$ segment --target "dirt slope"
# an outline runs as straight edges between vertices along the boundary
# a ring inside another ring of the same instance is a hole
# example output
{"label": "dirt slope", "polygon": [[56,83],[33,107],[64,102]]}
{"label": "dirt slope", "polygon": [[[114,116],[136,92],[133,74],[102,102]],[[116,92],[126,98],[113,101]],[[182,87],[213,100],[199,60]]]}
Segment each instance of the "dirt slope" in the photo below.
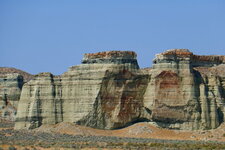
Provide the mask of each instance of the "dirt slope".
{"label": "dirt slope", "polygon": [[187,140],[208,141],[221,141],[225,142],[225,124],[223,124],[218,128],[214,130],[200,131],[187,131],[173,130],[163,129],[149,123],[144,122],[142,123],[138,123],[133,125],[126,128],[115,130],[103,130],[97,129],[71,124],[73,123],[61,123],[54,125],[44,125],[36,129],[34,129],[34,131],[41,132],[48,132],[65,134],[76,135],[82,135],[89,136],[87,135],[100,136],[111,136],[126,137],[147,138],[161,139],[180,140]]}

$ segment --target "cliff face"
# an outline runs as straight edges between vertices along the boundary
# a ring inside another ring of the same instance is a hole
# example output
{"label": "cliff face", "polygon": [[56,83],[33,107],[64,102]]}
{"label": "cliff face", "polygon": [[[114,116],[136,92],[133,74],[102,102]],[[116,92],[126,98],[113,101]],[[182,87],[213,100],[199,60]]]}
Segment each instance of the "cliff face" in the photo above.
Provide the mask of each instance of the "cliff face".
{"label": "cliff face", "polygon": [[197,56],[185,49],[174,49],[157,55],[153,62],[153,68],[147,69],[139,69],[135,53],[128,51],[114,51],[91,54],[85,54],[84,58],[81,65],[71,67],[68,71],[60,76],[54,76],[49,73],[43,73],[36,75],[34,79],[25,84],[22,91],[19,103],[15,129],[29,129],[38,127],[44,124],[53,124],[61,122],[71,122],[92,127],[104,129],[111,129],[120,128],[139,121],[150,121],[155,122],[160,126],[169,128],[194,130],[195,129],[210,129],[218,127],[224,120],[225,104],[225,74],[220,71],[225,69],[223,64],[225,59],[224,56]]}
{"label": "cliff face", "polygon": [[64,121],[65,122],[72,122],[97,128],[110,129],[118,128],[124,126],[128,123],[137,120],[142,112],[143,104],[143,94],[147,85],[148,75],[144,75],[139,72],[135,52],[123,52],[114,51],[110,52],[106,52],[95,54],[86,54],[83,60],[83,64],[69,68],[69,71],[60,76],[54,76],[49,73],[43,73],[36,76],[35,79],[24,85],[19,104],[15,129],[26,128],[34,128],[44,124],[53,124]]}
{"label": "cliff face", "polygon": [[[151,80],[148,85],[144,98],[144,103],[146,107],[152,110],[151,119],[156,122],[162,127],[182,129],[210,129],[218,127],[220,123],[224,121],[224,89],[222,77],[222,74],[212,74],[211,66],[218,66],[213,68],[225,68],[223,65],[218,65],[224,63],[224,56],[197,56],[185,49],[180,49],[178,50],[170,50],[156,56],[151,73]],[[202,67],[206,70],[208,74],[203,75],[201,71]],[[197,66],[202,66],[201,68],[197,68]]]}
{"label": "cliff face", "polygon": [[23,71],[13,68],[0,67],[0,116],[5,119],[8,120],[14,121],[20,96],[23,84],[28,81],[32,78],[32,75],[29,74]]}
{"label": "cliff face", "polygon": [[0,74],[0,107],[1,117],[6,119],[8,120],[12,120],[12,122],[15,118],[17,105],[20,98],[20,95],[23,83],[23,77],[20,75],[16,73],[12,73],[14,74]]}

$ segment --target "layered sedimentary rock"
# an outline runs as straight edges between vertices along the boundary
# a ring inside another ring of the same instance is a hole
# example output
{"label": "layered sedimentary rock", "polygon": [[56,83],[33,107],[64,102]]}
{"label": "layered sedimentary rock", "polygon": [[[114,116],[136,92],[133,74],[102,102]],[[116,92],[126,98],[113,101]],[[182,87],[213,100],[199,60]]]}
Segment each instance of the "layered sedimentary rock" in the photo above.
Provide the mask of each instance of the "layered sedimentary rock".
{"label": "layered sedimentary rock", "polygon": [[195,55],[186,49],[173,49],[157,55],[153,62],[153,67],[148,69],[139,69],[135,53],[130,51],[115,51],[103,52],[92,54],[85,54],[81,65],[71,67],[68,71],[59,76],[54,76],[50,73],[43,73],[36,75],[34,79],[25,84],[23,88],[19,103],[15,129],[30,129],[38,127],[44,124],[55,124],[61,122],[71,122],[92,127],[104,129],[113,129],[120,128],[139,121],[147,121],[156,122],[159,126],[176,129],[186,129],[190,130],[199,129],[209,129],[216,128],[224,121],[225,103],[225,73],[220,72],[225,69],[224,65],[225,61],[225,56],[201,56]]}
{"label": "layered sedimentary rock", "polygon": [[23,80],[24,82],[28,82],[29,80],[33,79],[33,75],[30,74],[26,72],[19,69],[14,68],[10,67],[0,67],[0,73],[1,75],[12,74],[18,74],[22,76],[23,76]]}
{"label": "layered sedimentary rock", "polygon": [[112,129],[122,127],[126,125],[130,122],[136,121],[140,117],[143,106],[143,95],[147,85],[148,75],[141,74],[136,59],[136,54],[132,52],[123,51],[125,52],[112,51],[110,52],[105,52],[94,54],[86,54],[82,60],[83,64],[71,67],[68,72],[65,73],[60,76],[54,76],[49,73],[42,73],[38,75],[31,81],[24,85],[22,92],[17,115],[16,129],[27,128],[34,128],[44,124],[54,124],[60,122],[72,122],[83,125],[105,129]]}
{"label": "layered sedimentary rock", "polygon": [[16,114],[16,110],[20,97],[21,90],[23,83],[23,77],[20,75],[16,73],[12,74],[8,74],[0,75],[0,107],[1,117],[5,118],[9,120],[14,120],[15,114]]}
{"label": "layered sedimentary rock", "polygon": [[225,56],[201,56],[193,55],[189,50],[183,49],[176,49],[174,50],[169,50],[156,56],[154,60],[153,68],[151,72],[151,79],[147,88],[144,98],[144,105],[152,111],[151,117],[152,121],[156,122],[161,126],[169,128],[184,129],[210,129],[218,127],[223,120],[224,108],[224,89],[221,85],[222,83],[218,75],[210,75],[203,77],[201,73],[193,67],[202,67],[209,71],[208,67],[215,66],[225,63]]}
{"label": "layered sedimentary rock", "polygon": [[0,113],[2,118],[13,121],[15,120],[15,117],[18,104],[20,97],[21,92],[23,84],[31,79],[32,77],[31,75],[27,73],[17,69],[13,68],[0,67]]}

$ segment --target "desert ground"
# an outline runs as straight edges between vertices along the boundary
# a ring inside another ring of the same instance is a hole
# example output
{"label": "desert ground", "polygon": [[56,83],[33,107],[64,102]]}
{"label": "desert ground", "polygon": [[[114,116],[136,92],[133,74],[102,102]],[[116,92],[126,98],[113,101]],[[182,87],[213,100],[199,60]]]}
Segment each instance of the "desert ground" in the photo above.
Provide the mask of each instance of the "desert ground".
{"label": "desert ground", "polygon": [[105,130],[95,129],[87,127],[77,125],[70,123],[61,123],[54,125],[44,125],[36,129],[30,130],[13,130],[14,123],[12,122],[1,120],[0,127],[0,149],[13,150],[19,149],[26,150],[47,150],[54,149],[58,150],[65,149],[82,149],[86,150],[91,149],[97,150],[102,149],[102,150],[113,149],[117,150],[122,149],[182,149],[225,149],[225,124],[223,124],[218,128],[213,130],[195,131],[185,131],[164,129],[157,126],[157,125],[145,122],[137,123],[128,127],[120,129],[114,130]]}

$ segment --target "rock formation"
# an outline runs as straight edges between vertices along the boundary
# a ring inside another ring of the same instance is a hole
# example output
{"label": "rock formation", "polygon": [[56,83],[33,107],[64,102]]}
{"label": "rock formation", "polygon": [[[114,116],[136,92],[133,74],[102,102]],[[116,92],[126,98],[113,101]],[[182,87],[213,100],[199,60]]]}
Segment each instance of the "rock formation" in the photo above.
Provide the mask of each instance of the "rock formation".
{"label": "rock formation", "polygon": [[15,128],[17,129],[24,128],[34,128],[44,124],[53,124],[64,121],[65,122],[73,122],[79,124],[98,128],[111,129],[122,127],[138,119],[141,114],[143,106],[143,95],[147,85],[148,79],[148,75],[143,75],[139,69],[137,62],[135,53],[126,51],[122,52],[114,51],[109,52],[105,52],[94,54],[85,54],[84,58],[81,65],[71,67],[68,72],[65,73],[60,76],[54,76],[49,73],[42,73],[38,75],[31,81],[24,85],[22,92],[18,109],[17,120]]}
{"label": "rock formation", "polygon": [[34,79],[24,84],[19,103],[15,129],[30,129],[38,127],[44,124],[55,124],[61,122],[70,122],[91,127],[105,129],[114,129],[124,127],[130,124],[141,121],[151,121],[156,123],[160,126],[168,128],[193,130],[202,129],[211,129],[216,128],[225,120],[225,72],[225,56],[201,56],[195,55],[186,49],[173,49],[157,55],[153,62],[153,67],[148,69],[139,69],[135,53],[130,51],[115,51],[103,52],[92,54],[85,54],[81,65],[71,67],[68,71],[59,76],[54,76],[50,73],[43,73],[36,75]]}
{"label": "rock formation", "polygon": [[13,68],[0,67],[0,110],[1,118],[4,118],[8,120],[14,121],[15,119],[16,111],[20,97],[22,87],[25,82],[29,81],[32,77],[33,76],[29,74],[20,70]]}
{"label": "rock formation", "polygon": [[224,85],[222,85],[223,80],[221,79],[220,75],[206,75],[203,77],[202,73],[198,71],[199,69],[194,67],[201,67],[206,69],[210,72],[210,68],[213,66],[222,67],[224,65],[216,66],[225,63],[225,56],[198,56],[185,49],[176,49],[174,50],[169,50],[156,56],[153,62],[153,67],[151,73],[150,72],[151,79],[148,85],[144,98],[145,107],[149,108],[152,112],[151,119],[163,127],[181,129],[210,129],[218,127],[221,122],[223,122],[224,106]]}

